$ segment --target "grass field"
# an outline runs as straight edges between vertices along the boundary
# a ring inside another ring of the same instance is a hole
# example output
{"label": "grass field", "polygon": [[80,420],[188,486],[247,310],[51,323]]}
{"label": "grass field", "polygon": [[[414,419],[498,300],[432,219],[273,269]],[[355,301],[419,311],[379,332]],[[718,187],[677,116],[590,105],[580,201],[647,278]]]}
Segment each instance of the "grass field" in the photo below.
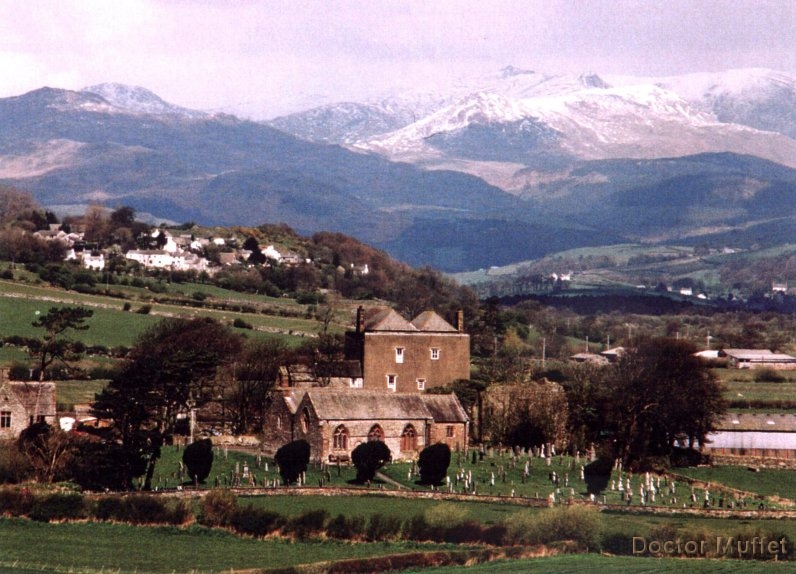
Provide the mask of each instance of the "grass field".
{"label": "grass field", "polygon": [[[792,563],[782,562],[759,562],[732,560],[663,559],[638,557],[608,556],[593,554],[579,554],[575,555],[563,555],[513,561],[494,562],[471,566],[466,569],[468,574],[565,574],[587,572],[610,572],[614,574],[662,574],[687,572],[693,574],[725,573],[729,574],[793,572],[794,567]],[[460,574],[461,567],[439,567],[422,570],[422,574]],[[417,570],[408,570],[405,574],[413,574],[421,571]]]}
{"label": "grass field", "polygon": [[759,469],[756,473],[742,466],[716,466],[711,467],[693,467],[676,469],[676,473],[696,479],[714,482],[733,488],[746,491],[759,493],[765,496],[778,496],[796,500],[796,471],[785,469]]}
{"label": "grass field", "polygon": [[[90,328],[85,331],[70,332],[69,336],[90,345],[102,345],[108,347],[131,346],[139,333],[166,316],[191,317],[210,317],[228,324],[239,318],[253,326],[255,330],[235,329],[249,336],[264,337],[277,337],[291,344],[299,344],[307,334],[318,333],[318,322],[311,318],[290,315],[302,314],[306,308],[289,299],[276,299],[228,291],[205,285],[179,285],[181,289],[208,292],[224,304],[243,305],[257,303],[263,308],[271,309],[272,313],[248,313],[151,302],[152,294],[143,289],[124,288],[132,293],[129,300],[97,295],[82,294],[40,285],[0,281],[0,336],[16,335],[26,337],[41,337],[42,330],[32,326],[38,315],[45,313],[52,307],[82,305],[94,310],[94,315],[85,322]],[[136,313],[145,305],[152,307],[149,314]],[[122,311],[125,303],[131,304],[131,311]],[[333,330],[343,330],[343,325],[332,325]],[[280,316],[280,310],[284,310],[286,316]]]}
{"label": "grass field", "polygon": [[221,530],[194,527],[183,529],[168,527],[142,527],[105,523],[77,523],[49,524],[20,519],[0,519],[0,571],[6,573],[49,572],[110,573],[127,574],[190,572],[196,574],[244,569],[284,567],[322,561],[364,557],[446,547],[432,544],[391,543],[297,542],[243,538]]}

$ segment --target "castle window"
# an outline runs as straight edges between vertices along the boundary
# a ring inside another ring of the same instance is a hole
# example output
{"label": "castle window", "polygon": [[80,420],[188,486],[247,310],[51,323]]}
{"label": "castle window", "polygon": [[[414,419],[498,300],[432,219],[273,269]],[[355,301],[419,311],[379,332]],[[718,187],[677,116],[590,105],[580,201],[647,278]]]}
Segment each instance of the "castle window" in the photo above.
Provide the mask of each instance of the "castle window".
{"label": "castle window", "polygon": [[415,429],[412,424],[407,424],[402,433],[401,438],[401,451],[417,451],[417,434]]}
{"label": "castle window", "polygon": [[398,363],[403,363],[404,361],[404,348],[402,347],[396,347],[395,350],[395,362]]}
{"label": "castle window", "polygon": [[277,416],[276,419],[276,428],[279,430],[281,430],[282,426],[282,420],[281,416]]}
{"label": "castle window", "polygon": [[333,436],[333,450],[348,450],[348,439],[349,435],[348,431],[344,425],[339,425],[335,430]]}
{"label": "castle window", "polygon": [[0,428],[11,428],[11,411],[0,411]]}
{"label": "castle window", "polygon": [[368,442],[379,441],[384,441],[384,432],[380,425],[376,424],[370,430],[368,434]]}
{"label": "castle window", "polygon": [[388,374],[387,377],[387,388],[390,390],[394,391],[396,390],[397,382],[397,375],[392,374]]}
{"label": "castle window", "polygon": [[431,348],[430,351],[431,356],[431,360],[438,360],[440,355],[440,349],[438,348]]}
{"label": "castle window", "polygon": [[301,422],[301,427],[304,434],[306,434],[309,432],[310,422],[310,416],[308,410],[304,409],[302,413]]}
{"label": "castle window", "polygon": [[417,382],[417,389],[420,390],[424,390],[425,388],[426,380],[422,378],[418,378],[416,382]]}

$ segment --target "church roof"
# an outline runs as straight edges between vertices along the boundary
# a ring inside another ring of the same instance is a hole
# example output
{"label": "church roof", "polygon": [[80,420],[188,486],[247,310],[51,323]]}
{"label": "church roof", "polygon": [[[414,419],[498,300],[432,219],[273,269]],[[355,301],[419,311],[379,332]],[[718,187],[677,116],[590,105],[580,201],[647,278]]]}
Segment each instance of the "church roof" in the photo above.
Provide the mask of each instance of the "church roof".
{"label": "church roof", "polygon": [[425,311],[413,319],[411,323],[414,327],[421,331],[442,332],[457,332],[457,330],[434,311]]}
{"label": "church roof", "polygon": [[469,420],[454,395],[423,395],[415,393],[387,393],[383,391],[341,390],[325,388],[327,389],[313,389],[306,391],[305,401],[311,403],[320,420],[392,420],[425,419],[441,422],[464,422]]}
{"label": "church roof", "polygon": [[467,422],[469,418],[457,398],[454,394],[428,394],[426,395],[420,395],[431,413],[435,422]]}

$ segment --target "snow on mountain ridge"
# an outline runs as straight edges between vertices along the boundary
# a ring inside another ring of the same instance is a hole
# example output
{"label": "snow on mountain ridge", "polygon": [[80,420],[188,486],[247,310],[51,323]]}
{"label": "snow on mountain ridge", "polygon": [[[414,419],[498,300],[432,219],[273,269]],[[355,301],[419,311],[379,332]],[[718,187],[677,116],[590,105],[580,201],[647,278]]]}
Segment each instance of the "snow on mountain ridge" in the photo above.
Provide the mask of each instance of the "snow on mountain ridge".
{"label": "snow on mountain ridge", "polygon": [[183,108],[165,101],[149,90],[141,87],[115,83],[104,83],[84,88],[80,92],[94,94],[101,97],[113,106],[128,112],[158,115],[177,115],[189,117],[203,117],[209,115],[204,112]]}

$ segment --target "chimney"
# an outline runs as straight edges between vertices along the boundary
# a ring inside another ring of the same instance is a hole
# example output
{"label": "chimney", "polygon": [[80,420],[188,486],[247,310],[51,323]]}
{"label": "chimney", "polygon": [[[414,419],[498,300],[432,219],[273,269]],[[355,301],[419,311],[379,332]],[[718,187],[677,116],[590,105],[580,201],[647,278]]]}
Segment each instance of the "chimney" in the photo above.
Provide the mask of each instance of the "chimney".
{"label": "chimney", "polygon": [[365,327],[365,319],[364,308],[360,305],[357,310],[356,323],[356,333],[364,333]]}
{"label": "chimney", "polygon": [[463,311],[462,309],[458,309],[456,313],[456,327],[458,332],[463,333],[464,331],[464,316]]}

